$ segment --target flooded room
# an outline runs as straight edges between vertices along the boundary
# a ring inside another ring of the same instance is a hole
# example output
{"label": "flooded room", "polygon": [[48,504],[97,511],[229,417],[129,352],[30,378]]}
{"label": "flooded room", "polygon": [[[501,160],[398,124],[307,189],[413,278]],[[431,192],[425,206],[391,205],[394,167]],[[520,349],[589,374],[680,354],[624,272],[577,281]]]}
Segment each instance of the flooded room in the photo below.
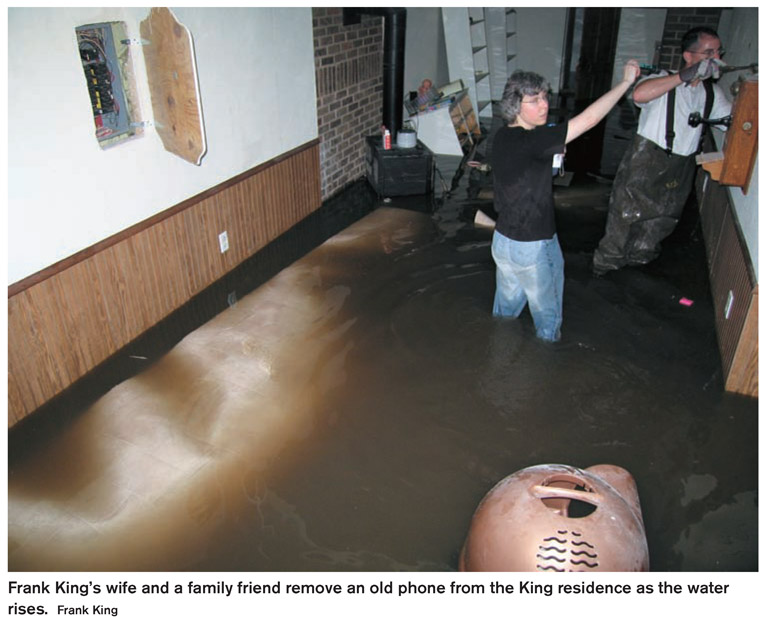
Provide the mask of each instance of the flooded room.
{"label": "flooded room", "polygon": [[[8,578],[27,573],[190,573],[229,573],[230,586],[272,573],[401,575],[412,582],[480,583],[459,572],[582,572],[596,583],[595,572],[758,573],[758,8],[366,7],[198,8],[9,8],[8,13]],[[56,101],[38,96],[41,83]]]}

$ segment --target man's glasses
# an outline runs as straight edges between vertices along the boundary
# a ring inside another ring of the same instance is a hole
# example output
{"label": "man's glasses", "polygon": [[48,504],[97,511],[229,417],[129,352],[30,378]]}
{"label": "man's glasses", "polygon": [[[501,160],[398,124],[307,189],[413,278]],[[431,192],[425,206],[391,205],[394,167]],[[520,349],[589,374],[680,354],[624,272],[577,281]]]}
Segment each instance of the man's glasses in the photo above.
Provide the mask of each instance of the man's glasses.
{"label": "man's glasses", "polygon": [[725,54],[726,50],[721,47],[717,49],[708,49],[701,51],[695,51],[689,50],[690,53],[695,54],[703,55],[707,58],[711,58],[716,55],[721,58]]}

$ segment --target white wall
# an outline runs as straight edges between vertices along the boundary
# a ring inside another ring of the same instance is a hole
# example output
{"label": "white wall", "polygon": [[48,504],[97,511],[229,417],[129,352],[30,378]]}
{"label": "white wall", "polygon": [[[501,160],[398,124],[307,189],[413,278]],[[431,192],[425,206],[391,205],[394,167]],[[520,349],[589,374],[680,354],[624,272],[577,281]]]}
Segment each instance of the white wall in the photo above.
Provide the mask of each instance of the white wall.
{"label": "white wall", "polygon": [[535,72],[545,77],[549,82],[553,91],[559,91],[567,10],[565,7],[544,8],[517,8],[517,28],[518,46],[517,67],[522,70]]}
{"label": "white wall", "polygon": [[629,59],[635,59],[644,64],[652,64],[657,44],[661,44],[667,11],[663,8],[622,8],[621,12],[613,72],[612,86],[616,86],[622,80],[624,66]]}
{"label": "white wall", "polygon": [[[208,151],[198,167],[165,151],[156,133],[150,128],[143,137],[102,151],[98,146],[74,30],[77,25],[107,21],[125,21],[129,36],[139,38],[139,23],[148,16],[148,8],[8,8],[8,282],[13,283],[250,168],[317,137],[316,102],[311,8],[173,9],[177,19],[189,29],[194,41]],[[133,57],[143,117],[152,116],[141,49]]]}
{"label": "white wall", "polygon": [[[718,32],[723,46],[728,50],[724,58],[725,63],[735,66],[742,66],[758,61],[758,8],[736,8],[724,11]],[[728,188],[739,223],[755,269],[755,275],[758,280],[758,163],[755,163],[752,179],[746,196],[741,188],[733,187]],[[728,92],[731,84],[741,75],[747,75],[743,73],[733,73],[723,76],[719,84]]]}
{"label": "white wall", "polygon": [[418,8],[407,8],[407,27],[405,45],[404,95],[411,91],[416,91],[424,78],[431,79],[436,87],[449,83],[449,76],[441,14],[441,7],[420,7]]}
{"label": "white wall", "polygon": [[[317,137],[311,8],[210,9],[178,8],[173,10],[194,38],[208,150],[199,168],[166,152],[151,129],[143,138],[102,151],[97,144],[74,34],[75,26],[102,21],[125,21],[130,35],[137,37],[140,22],[148,15],[148,9],[89,8],[51,9],[8,8],[8,283],[29,275],[239,173]],[[558,90],[566,16],[566,7],[518,9],[519,67],[545,75]],[[440,8],[410,8],[407,17],[405,91],[415,89],[424,76],[433,77],[436,84],[447,79]],[[726,12],[720,29],[729,62],[745,64],[757,60],[757,8],[737,8]],[[735,187],[730,192],[756,269],[758,252],[758,181],[756,168],[748,196]],[[151,114],[141,50],[137,48],[134,60],[144,116]],[[643,9],[647,26],[646,49],[652,45],[655,11]]]}

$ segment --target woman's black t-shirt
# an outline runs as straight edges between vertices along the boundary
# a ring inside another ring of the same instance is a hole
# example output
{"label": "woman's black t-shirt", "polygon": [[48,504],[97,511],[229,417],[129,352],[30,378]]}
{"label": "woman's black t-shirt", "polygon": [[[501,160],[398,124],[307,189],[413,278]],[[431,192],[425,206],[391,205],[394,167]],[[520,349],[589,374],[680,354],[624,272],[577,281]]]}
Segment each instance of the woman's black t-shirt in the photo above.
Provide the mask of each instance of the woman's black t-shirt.
{"label": "woman's black t-shirt", "polygon": [[564,152],[568,122],[550,126],[542,126],[529,130],[519,127],[503,127],[498,130],[494,138],[490,160],[494,181],[494,203],[498,216],[496,231],[516,241],[533,241],[552,238],[556,231],[552,187],[552,171],[553,155]]}

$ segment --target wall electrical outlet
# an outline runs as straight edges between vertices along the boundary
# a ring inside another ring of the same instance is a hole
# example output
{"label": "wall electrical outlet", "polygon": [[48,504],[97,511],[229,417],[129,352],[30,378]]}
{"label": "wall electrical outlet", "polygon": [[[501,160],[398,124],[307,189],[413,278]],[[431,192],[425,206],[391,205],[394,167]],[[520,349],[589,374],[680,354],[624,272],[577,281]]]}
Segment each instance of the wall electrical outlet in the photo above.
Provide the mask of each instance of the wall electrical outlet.
{"label": "wall electrical outlet", "polygon": [[225,253],[229,248],[229,243],[228,238],[227,231],[222,231],[218,236],[220,248],[220,253]]}

